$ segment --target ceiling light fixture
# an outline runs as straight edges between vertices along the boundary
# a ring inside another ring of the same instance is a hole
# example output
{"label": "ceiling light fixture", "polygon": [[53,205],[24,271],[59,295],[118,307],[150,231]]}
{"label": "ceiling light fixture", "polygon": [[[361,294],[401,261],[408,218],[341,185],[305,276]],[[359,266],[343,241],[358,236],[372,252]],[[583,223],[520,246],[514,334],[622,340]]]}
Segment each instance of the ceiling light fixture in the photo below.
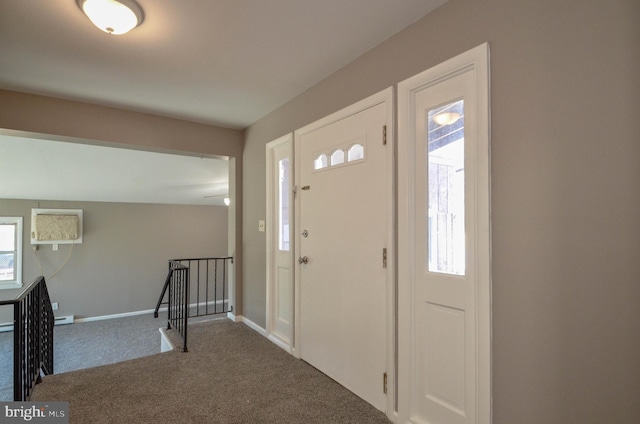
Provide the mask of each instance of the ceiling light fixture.
{"label": "ceiling light fixture", "polygon": [[446,113],[441,113],[434,116],[433,119],[437,124],[442,125],[450,125],[456,122],[461,118],[461,114],[456,112],[444,112]]}
{"label": "ceiling light fixture", "polygon": [[144,18],[143,12],[139,5],[133,0],[77,0],[77,4],[92,22],[96,26],[103,31],[108,33],[117,35],[124,34],[141,24]]}

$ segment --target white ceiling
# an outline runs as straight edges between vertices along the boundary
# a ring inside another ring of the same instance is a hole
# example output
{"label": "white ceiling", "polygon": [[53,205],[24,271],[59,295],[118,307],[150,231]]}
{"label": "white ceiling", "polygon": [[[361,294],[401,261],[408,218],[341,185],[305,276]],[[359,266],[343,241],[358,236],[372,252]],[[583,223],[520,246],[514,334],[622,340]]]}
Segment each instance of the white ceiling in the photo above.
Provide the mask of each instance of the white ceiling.
{"label": "white ceiling", "polygon": [[95,28],[78,7],[75,0],[0,0],[0,88],[88,102],[240,129],[247,127],[442,4],[447,0],[137,0],[146,15],[143,24],[124,36],[109,35]]}
{"label": "white ceiling", "polygon": [[228,160],[194,157],[47,140],[0,136],[0,192],[0,198],[15,199],[86,201],[212,205],[222,205],[228,190]]}

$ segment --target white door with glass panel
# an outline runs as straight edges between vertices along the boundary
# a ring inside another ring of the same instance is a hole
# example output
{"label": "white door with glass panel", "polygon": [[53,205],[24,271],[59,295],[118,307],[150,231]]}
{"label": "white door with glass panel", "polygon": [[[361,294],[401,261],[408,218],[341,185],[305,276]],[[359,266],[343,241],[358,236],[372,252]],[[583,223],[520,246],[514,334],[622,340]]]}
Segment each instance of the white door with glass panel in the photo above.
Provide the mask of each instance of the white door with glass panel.
{"label": "white door with glass panel", "polygon": [[267,263],[268,285],[268,322],[267,329],[269,339],[287,350],[291,351],[293,343],[293,315],[294,293],[293,246],[292,240],[293,214],[292,184],[293,178],[292,135],[290,134],[267,144],[267,201],[268,213],[267,234],[268,258]]}
{"label": "white door with glass panel", "polygon": [[408,206],[400,212],[400,216],[409,218],[400,223],[400,239],[407,256],[408,273],[402,270],[400,325],[403,336],[400,342],[402,372],[401,377],[406,377],[408,416],[410,422],[436,424],[472,424],[488,422],[487,378],[489,358],[486,351],[489,341],[488,325],[489,263],[488,156],[487,115],[480,104],[483,100],[477,86],[479,74],[477,63],[442,74],[436,72],[409,80],[399,86],[400,107],[401,151],[405,174],[400,189],[409,199]]}
{"label": "white door with glass panel", "polygon": [[391,91],[388,90],[296,132],[296,160],[299,214],[298,226],[300,307],[299,311],[300,357],[380,410],[387,409],[384,381],[387,368],[387,285],[389,268],[385,268],[385,249],[389,248],[389,210],[392,176],[390,166],[393,149],[391,143],[385,144],[385,128],[391,115]]}

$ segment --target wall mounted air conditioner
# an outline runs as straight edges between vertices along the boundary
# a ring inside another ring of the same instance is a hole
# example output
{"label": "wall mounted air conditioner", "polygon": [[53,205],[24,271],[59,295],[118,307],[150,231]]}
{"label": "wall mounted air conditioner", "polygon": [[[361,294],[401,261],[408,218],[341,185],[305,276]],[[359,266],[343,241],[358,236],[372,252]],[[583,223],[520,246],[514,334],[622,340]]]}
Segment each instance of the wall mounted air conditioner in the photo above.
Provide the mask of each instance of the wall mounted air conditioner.
{"label": "wall mounted air conditioner", "polygon": [[83,223],[83,211],[80,209],[37,209],[33,208],[31,216],[31,244],[77,244],[82,243]]}

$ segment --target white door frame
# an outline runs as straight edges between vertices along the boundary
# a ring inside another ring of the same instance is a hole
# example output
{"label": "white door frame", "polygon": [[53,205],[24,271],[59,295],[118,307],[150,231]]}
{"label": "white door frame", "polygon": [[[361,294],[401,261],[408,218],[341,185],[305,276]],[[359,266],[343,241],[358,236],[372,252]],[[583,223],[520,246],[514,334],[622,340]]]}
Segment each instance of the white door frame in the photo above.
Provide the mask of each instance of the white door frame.
{"label": "white door frame", "polygon": [[[276,259],[278,239],[277,234],[278,227],[277,222],[278,216],[275,212],[278,202],[276,198],[279,192],[273,183],[278,171],[274,166],[274,152],[278,149],[290,149],[290,173],[291,185],[295,184],[293,171],[295,167],[293,153],[293,133],[289,133],[271,142],[266,145],[266,249],[267,253],[266,274],[267,291],[266,296],[266,334],[269,339],[289,353],[293,353],[295,319],[292,315],[292,326],[291,333],[288,338],[276,332],[274,322],[277,318],[276,303],[275,299],[277,295],[276,272]],[[294,230],[293,220],[294,208],[290,209],[290,243],[295,244],[292,234]],[[294,260],[294,251],[292,247],[289,252],[292,273],[295,273]],[[290,311],[294,309],[294,295],[290,299]],[[289,202],[293,206],[293,201]]]}
{"label": "white door frame", "polygon": [[[395,419],[396,363],[395,334],[395,283],[396,279],[395,240],[395,208],[394,193],[395,179],[390,177],[386,184],[385,190],[387,198],[387,230],[388,238],[386,278],[387,282],[386,297],[386,346],[387,368],[387,414],[391,419]],[[300,139],[301,135],[331,124],[369,108],[384,103],[387,110],[387,119],[386,128],[388,153],[387,158],[387,175],[394,176],[395,147],[394,138],[394,91],[391,87],[295,131],[294,136],[294,163],[299,165]],[[296,261],[295,283],[294,287],[295,295],[295,324],[300,323],[300,266]],[[293,354],[300,359],[300,325],[294,325],[294,343]],[[295,204],[295,228],[300,229],[300,196],[296,195]],[[300,231],[295,230],[295,258],[300,257]],[[295,165],[295,182],[300,181],[300,166]]]}
{"label": "white door frame", "polygon": [[398,86],[398,285],[398,329],[399,385],[399,422],[411,422],[413,379],[415,375],[412,355],[413,311],[412,295],[415,282],[413,272],[415,260],[411,238],[416,220],[413,214],[415,203],[413,196],[415,173],[413,157],[415,138],[414,129],[416,124],[415,120],[414,97],[417,92],[464,72],[474,72],[477,98],[476,108],[478,115],[477,154],[475,158],[476,178],[476,218],[478,227],[475,250],[477,254],[474,259],[477,265],[476,298],[476,334],[477,338],[476,355],[477,367],[476,392],[476,416],[469,421],[478,424],[489,424],[491,420],[491,251],[490,214],[490,165],[489,72],[489,49],[486,43],[402,82]]}

